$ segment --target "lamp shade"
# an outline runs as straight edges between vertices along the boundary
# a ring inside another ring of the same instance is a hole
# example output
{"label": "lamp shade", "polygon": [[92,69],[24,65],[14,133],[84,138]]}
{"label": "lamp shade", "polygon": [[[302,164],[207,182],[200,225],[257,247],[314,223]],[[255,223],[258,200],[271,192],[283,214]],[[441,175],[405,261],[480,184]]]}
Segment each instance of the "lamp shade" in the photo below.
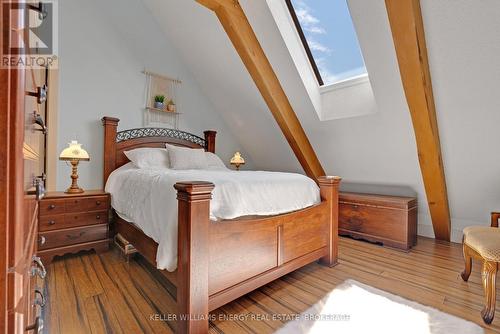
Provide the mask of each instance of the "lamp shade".
{"label": "lamp shade", "polygon": [[232,158],[231,157],[230,163],[236,165],[240,165],[245,163],[245,161],[243,157],[242,157],[240,152],[236,152]]}
{"label": "lamp shade", "polygon": [[82,160],[86,161],[90,160],[90,158],[88,154],[81,146],[77,141],[72,141],[68,144],[70,145],[62,151],[59,157],[60,160]]}

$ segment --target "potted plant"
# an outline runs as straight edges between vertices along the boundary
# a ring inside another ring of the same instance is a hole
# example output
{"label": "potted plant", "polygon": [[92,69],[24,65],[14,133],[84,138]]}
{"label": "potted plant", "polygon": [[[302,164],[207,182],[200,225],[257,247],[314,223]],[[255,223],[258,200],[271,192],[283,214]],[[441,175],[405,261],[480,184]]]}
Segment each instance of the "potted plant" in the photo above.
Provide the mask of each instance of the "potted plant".
{"label": "potted plant", "polygon": [[176,110],[176,106],[172,99],[170,99],[167,104],[167,110],[170,112],[175,112]]}
{"label": "potted plant", "polygon": [[154,108],[161,109],[165,108],[164,107],[164,104],[165,96],[163,95],[155,95],[154,98]]}

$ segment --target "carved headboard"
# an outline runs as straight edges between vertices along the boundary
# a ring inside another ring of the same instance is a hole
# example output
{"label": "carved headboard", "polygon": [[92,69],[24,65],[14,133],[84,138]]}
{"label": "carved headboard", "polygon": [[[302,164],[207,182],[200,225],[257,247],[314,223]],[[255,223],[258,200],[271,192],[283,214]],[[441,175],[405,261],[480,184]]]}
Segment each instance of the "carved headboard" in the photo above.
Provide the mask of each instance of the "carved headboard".
{"label": "carved headboard", "polygon": [[104,129],[104,165],[103,186],[105,185],[108,178],[112,171],[129,162],[128,158],[125,156],[124,151],[142,147],[165,147],[165,143],[186,147],[195,148],[203,148],[207,151],[215,153],[215,147],[216,131],[204,131],[204,139],[193,134],[178,130],[163,128],[140,128],[118,131],[117,130],[119,119],[111,117],[103,117],[102,122]]}

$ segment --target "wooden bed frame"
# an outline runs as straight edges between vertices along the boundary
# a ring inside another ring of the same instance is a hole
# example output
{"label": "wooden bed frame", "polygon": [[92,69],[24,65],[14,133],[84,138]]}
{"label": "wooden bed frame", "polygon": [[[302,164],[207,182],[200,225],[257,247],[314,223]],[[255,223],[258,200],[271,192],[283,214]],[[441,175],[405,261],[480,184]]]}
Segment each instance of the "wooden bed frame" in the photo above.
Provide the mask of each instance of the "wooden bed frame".
{"label": "wooden bed frame", "polygon": [[[174,272],[161,271],[176,287],[178,314],[183,316],[184,320],[178,317],[178,333],[208,333],[208,313],[247,293],[311,262],[318,260],[324,265],[333,266],[337,263],[338,241],[338,195],[339,177],[320,177],[318,181],[322,200],[320,204],[298,211],[279,215],[256,218],[246,218],[214,222],[209,219],[209,208],[213,183],[199,181],[176,183],[178,206],[178,269]],[[165,143],[194,148],[204,148],[211,153],[215,151],[216,131],[205,131],[205,139],[185,132],[167,129],[145,128],[117,132],[119,119],[104,116],[102,120],[104,127],[104,183],[112,171],[128,162],[123,151],[143,147],[164,147]],[[117,217],[113,230],[132,244],[144,258],[156,267],[156,255],[158,244],[133,225]]]}

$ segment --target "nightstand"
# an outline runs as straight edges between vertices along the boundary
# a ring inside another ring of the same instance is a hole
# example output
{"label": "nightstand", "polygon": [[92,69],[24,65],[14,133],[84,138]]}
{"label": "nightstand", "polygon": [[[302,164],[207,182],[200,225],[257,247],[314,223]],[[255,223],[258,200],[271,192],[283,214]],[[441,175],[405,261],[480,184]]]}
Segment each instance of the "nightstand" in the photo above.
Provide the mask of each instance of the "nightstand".
{"label": "nightstand", "polygon": [[90,190],[80,194],[67,194],[63,192],[47,192],[40,203],[39,218],[38,251],[37,255],[47,264],[53,260],[54,256],[94,249],[97,253],[109,250],[109,229],[110,195],[100,190]]}

